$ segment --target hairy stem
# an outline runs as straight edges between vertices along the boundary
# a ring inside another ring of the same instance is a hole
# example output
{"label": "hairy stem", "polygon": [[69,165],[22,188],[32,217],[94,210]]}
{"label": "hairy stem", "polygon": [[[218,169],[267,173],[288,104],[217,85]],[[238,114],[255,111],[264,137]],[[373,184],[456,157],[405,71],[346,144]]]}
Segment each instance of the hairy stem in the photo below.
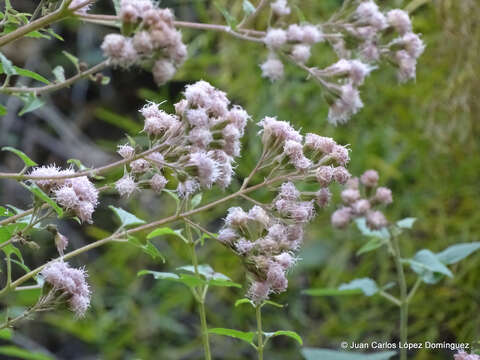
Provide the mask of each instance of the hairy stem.
{"label": "hairy stem", "polygon": [[263,360],[263,351],[264,345],[263,340],[262,319],[261,310],[261,306],[262,305],[258,304],[255,309],[256,309],[257,332],[257,342],[258,342],[257,346],[258,360]]}
{"label": "hairy stem", "polygon": [[397,236],[392,236],[392,244],[393,256],[396,268],[397,275],[400,288],[400,340],[403,346],[400,350],[400,360],[407,360],[407,350],[404,345],[407,343],[408,333],[408,300],[407,287],[405,275],[403,265],[401,261],[401,256],[399,244]]}
{"label": "hairy stem", "polygon": [[[206,316],[205,303],[206,293],[208,285],[203,285],[198,287],[195,291],[197,295],[195,298],[197,300],[201,325],[201,334],[205,357],[205,360],[211,360],[211,356],[209,340],[208,328]],[[185,226],[187,238],[189,242],[190,249],[192,262],[196,276],[199,277],[201,276],[199,272],[198,265],[198,258],[196,252],[196,245],[192,235],[191,226],[189,222],[185,221]]]}

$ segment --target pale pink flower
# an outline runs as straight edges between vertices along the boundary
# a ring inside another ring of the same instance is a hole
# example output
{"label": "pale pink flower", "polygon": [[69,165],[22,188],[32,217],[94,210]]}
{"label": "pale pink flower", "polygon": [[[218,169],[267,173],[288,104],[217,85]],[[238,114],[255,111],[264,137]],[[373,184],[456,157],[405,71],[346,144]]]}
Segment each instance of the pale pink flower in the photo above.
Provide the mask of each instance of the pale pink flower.
{"label": "pale pink flower", "polygon": [[173,78],[176,72],[175,66],[169,61],[164,59],[160,59],[155,62],[152,71],[156,84],[160,86],[166,83]]}
{"label": "pale pink flower", "polygon": [[388,222],[383,213],[379,211],[371,211],[367,213],[366,220],[367,226],[371,229],[375,230],[380,229],[387,226]]}
{"label": "pale pink flower", "polygon": [[327,137],[323,137],[315,134],[309,133],[307,133],[305,137],[305,146],[314,150],[319,151],[320,151],[325,154],[328,154],[332,152],[336,143],[332,138]]}
{"label": "pale pink flower", "polygon": [[240,207],[232,207],[228,209],[228,213],[226,218],[225,219],[225,223],[227,226],[234,227],[242,227],[246,226],[248,219],[248,214]]}
{"label": "pale pink flower", "polygon": [[136,174],[140,174],[145,172],[149,170],[150,168],[150,164],[147,160],[143,159],[138,159],[136,160],[135,160],[130,163],[130,167],[133,173]]}
{"label": "pale pink flower", "polygon": [[120,196],[124,196],[128,197],[132,194],[137,190],[137,186],[135,182],[134,178],[129,175],[126,175],[120,179],[115,183],[115,187],[118,192],[119,192]]}
{"label": "pale pink flower", "polygon": [[331,219],[332,226],[336,227],[337,228],[343,228],[347,226],[350,222],[352,218],[351,208],[347,207],[344,207],[337,210],[332,214]]}
{"label": "pale pink flower", "polygon": [[248,289],[247,297],[252,300],[255,304],[259,304],[264,300],[268,299],[268,297],[271,291],[270,286],[267,282],[254,281],[250,286],[249,291]]}
{"label": "pale pink flower", "polygon": [[159,174],[154,174],[150,180],[150,186],[155,192],[160,193],[165,187],[168,182],[168,180],[163,176]]}
{"label": "pale pink flower", "polygon": [[326,187],[331,184],[331,183],[333,179],[333,170],[334,170],[332,166],[320,166],[316,171],[316,177],[318,182],[322,187]]}
{"label": "pale pink flower", "polygon": [[274,256],[275,261],[279,264],[280,264],[284,271],[285,271],[294,266],[296,262],[297,259],[292,256],[289,252],[282,252],[281,254]]}
{"label": "pale pink flower", "polygon": [[358,90],[351,84],[347,83],[340,88],[340,94],[336,101],[331,105],[329,111],[328,116],[328,120],[331,124],[335,125],[345,123],[363,107],[363,103],[360,98]]}
{"label": "pale pink flower", "polygon": [[285,31],[281,29],[273,28],[272,28],[267,31],[264,41],[267,46],[271,48],[279,48],[284,45],[287,41],[287,35]]}
{"label": "pale pink flower", "polygon": [[320,208],[324,208],[329,205],[332,195],[329,189],[327,188],[321,188],[316,194],[316,199],[315,197],[316,203]]}
{"label": "pale pink flower", "polygon": [[366,171],[361,175],[360,180],[362,184],[368,187],[373,187],[377,186],[379,178],[378,172],[372,169]]}
{"label": "pale pink flower", "polygon": [[290,14],[291,12],[291,10],[289,6],[288,5],[287,0],[275,0],[277,1],[271,3],[270,5],[273,12],[278,16],[285,16]]}
{"label": "pale pink flower", "polygon": [[245,239],[246,238],[242,238],[238,240],[235,245],[236,251],[241,255],[243,255],[249,252],[253,249],[254,245],[255,244],[250,241]]}
{"label": "pale pink flower", "polygon": [[277,58],[274,56],[270,55],[269,57],[260,67],[262,71],[262,77],[265,77],[269,79],[273,82],[278,80],[282,78],[284,74],[284,66],[282,62]]}
{"label": "pale pink flower", "polygon": [[219,241],[225,244],[232,245],[234,241],[238,238],[238,235],[234,229],[230,228],[227,227],[220,230],[217,237]]}
{"label": "pale pink flower", "polygon": [[300,197],[300,193],[292,182],[286,182],[281,185],[280,190],[279,197],[289,200],[296,200]]}
{"label": "pale pink flower", "polygon": [[425,49],[425,45],[418,35],[414,33],[410,32],[404,35],[401,39],[401,41],[404,45],[407,52],[412,58],[416,59],[423,53]]}
{"label": "pale pink flower", "polygon": [[353,211],[356,215],[363,215],[369,211],[371,206],[369,201],[365,199],[360,199],[352,204],[351,207]]}
{"label": "pale pink flower", "polygon": [[198,152],[190,154],[190,160],[187,166],[192,166],[196,168],[197,172],[198,180],[203,187],[210,188],[216,180],[220,174],[219,169],[217,162],[212,159],[207,153],[203,152]]}
{"label": "pale pink flower", "polygon": [[347,188],[341,192],[341,197],[343,202],[347,204],[350,204],[355,202],[360,199],[360,193],[358,190],[354,189],[349,189]]}
{"label": "pale pink flower", "polygon": [[390,26],[394,27],[396,31],[403,35],[412,30],[412,26],[410,18],[407,12],[399,9],[393,9],[387,13],[387,20]]}
{"label": "pale pink flower", "polygon": [[69,243],[68,238],[59,232],[57,232],[54,239],[55,245],[60,256],[63,256],[64,254],[65,249],[66,249]]}
{"label": "pale pink flower", "polygon": [[339,167],[334,168],[333,173],[333,177],[335,181],[341,184],[345,184],[351,176],[347,169],[341,166]]}
{"label": "pale pink flower", "polygon": [[59,204],[64,208],[68,210],[71,209],[75,208],[78,204],[79,203],[79,199],[75,191],[72,187],[68,186],[62,186],[55,190],[54,191],[55,198],[58,203]]}
{"label": "pale pink flower", "polygon": [[378,202],[386,205],[392,203],[393,200],[392,195],[392,191],[389,189],[385,187],[378,187],[376,191],[375,198],[376,202],[377,200]]}
{"label": "pale pink flower", "polygon": [[190,178],[185,181],[179,183],[176,190],[179,196],[183,198],[188,197],[192,195],[197,192],[200,188],[200,184],[197,179],[192,178]]}
{"label": "pale pink flower", "polygon": [[311,55],[311,48],[309,45],[303,44],[298,44],[294,46],[293,46],[292,50],[291,55],[294,60],[295,61],[301,64],[305,64],[307,62]]}
{"label": "pale pink flower", "polygon": [[117,152],[121,157],[125,159],[128,159],[132,158],[135,154],[135,149],[131,146],[127,144],[123,144],[125,145],[119,145],[118,148]]}

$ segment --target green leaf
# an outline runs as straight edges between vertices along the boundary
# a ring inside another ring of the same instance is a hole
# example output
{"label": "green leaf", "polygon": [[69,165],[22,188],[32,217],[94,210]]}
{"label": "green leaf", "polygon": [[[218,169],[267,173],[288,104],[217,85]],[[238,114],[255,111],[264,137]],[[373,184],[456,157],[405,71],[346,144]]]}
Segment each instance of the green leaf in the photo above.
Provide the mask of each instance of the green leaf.
{"label": "green leaf", "polygon": [[449,277],[453,277],[453,275],[449,269],[440,261],[434,253],[427,249],[423,249],[416,253],[414,257],[411,259],[402,260],[410,265],[411,269],[420,276],[422,280],[426,283],[433,284],[437,282],[441,277],[437,275],[445,275]]}
{"label": "green leaf", "polygon": [[375,294],[379,291],[379,289],[376,283],[373,279],[369,278],[362,278],[353,280],[349,283],[341,284],[338,289],[341,290],[348,290],[359,289],[367,296],[371,296]]}
{"label": "green leaf", "polygon": [[62,52],[74,65],[78,70],[79,67],[79,59],[77,57],[70,53],[66,51],[62,51]]}
{"label": "green leaf", "polygon": [[136,238],[132,236],[128,236],[128,241],[130,244],[139,248],[144,252],[152,257],[152,259],[156,260],[157,259],[161,259],[163,263],[165,262],[165,258],[161,252],[156,248],[154,244],[147,240],[145,244],[144,244],[139,240]]}
{"label": "green leaf", "polygon": [[413,225],[417,219],[412,217],[408,217],[401,220],[397,221],[396,225],[401,228],[407,229],[411,229],[413,226]]}
{"label": "green leaf", "polygon": [[397,353],[393,351],[372,353],[370,354],[366,354],[351,352],[337,351],[325,349],[305,348],[301,350],[302,354],[306,360],[388,360]]}
{"label": "green leaf", "polygon": [[36,166],[39,165],[35,162],[23,152],[19,150],[12,147],[7,146],[2,148],[2,151],[7,151],[11,152],[15,154],[22,159],[22,160],[27,167],[34,166]]}
{"label": "green leaf", "polygon": [[191,205],[192,209],[194,209],[199,206],[202,200],[202,193],[198,193],[193,197],[191,201]]}
{"label": "green leaf", "polygon": [[280,330],[281,331],[271,332],[264,332],[264,335],[268,338],[279,336],[286,336],[291,338],[295,340],[301,345],[303,345],[303,341],[301,337],[295,332],[294,331],[290,331]]}
{"label": "green leaf", "polygon": [[363,293],[361,289],[340,290],[336,288],[313,288],[311,289],[307,289],[302,291],[303,294],[311,296],[336,296],[351,295],[355,295],[362,294]]}
{"label": "green leaf", "polygon": [[35,94],[31,93],[27,93],[29,94],[23,94],[19,96],[24,103],[24,106],[18,114],[19,116],[23,116],[25,114],[33,111],[43,106],[45,103],[42,99],[38,98]]}
{"label": "green leaf", "polygon": [[4,106],[0,104],[0,115],[6,115],[7,113],[7,108]]}
{"label": "green leaf", "polygon": [[115,213],[121,224],[121,228],[126,228],[130,226],[142,224],[145,224],[145,221],[126,211],[121,208],[115,207],[111,205],[108,207]]}
{"label": "green leaf", "polygon": [[101,85],[105,85],[104,86],[109,84],[111,80],[111,78],[107,76],[103,75],[101,79]]}
{"label": "green leaf", "polygon": [[378,237],[373,237],[357,251],[356,256],[375,250],[379,248],[385,244],[384,240]]}
{"label": "green leaf", "polygon": [[206,281],[198,277],[190,275],[184,274],[179,275],[174,273],[163,272],[159,272],[147,270],[142,270],[137,273],[138,276],[145,275],[153,275],[155,279],[162,280],[166,280],[184,284],[188,287],[193,287],[207,284]]}
{"label": "green leaf", "polygon": [[255,307],[255,305],[250,299],[246,298],[241,298],[243,299],[240,299],[236,301],[234,306],[237,307],[243,304],[249,304],[253,307]]}
{"label": "green leaf", "polygon": [[181,239],[188,244],[188,240],[183,236],[182,231],[181,229],[177,230],[174,230],[168,227],[161,227],[163,228],[158,228],[154,230],[147,235],[147,239],[151,239],[155,237],[166,235],[172,235],[177,237]]}
{"label": "green leaf", "polygon": [[220,11],[224,17],[229,27],[233,30],[235,30],[238,22],[236,18],[230,14],[226,8],[221,5],[218,1],[215,1],[214,6]]}
{"label": "green leaf", "polygon": [[278,303],[270,300],[265,300],[262,302],[262,306],[265,305],[270,305],[278,308],[282,308],[285,306],[283,305]]}
{"label": "green leaf", "polygon": [[3,55],[4,54],[0,52],[0,63],[2,66],[2,70],[1,72],[6,74],[7,76],[16,75],[17,73],[11,61]]}
{"label": "green leaf", "polygon": [[460,261],[479,249],[480,249],[480,242],[474,242],[470,243],[466,243],[456,244],[447,248],[441,252],[436,254],[437,259],[445,264],[449,265],[454,264]]}
{"label": "green leaf", "polygon": [[257,333],[253,332],[245,332],[237,330],[224,328],[211,328],[213,329],[209,329],[209,333],[214,334],[231,337],[242,340],[252,345],[253,345],[253,341]]}
{"label": "green leaf", "polygon": [[[221,273],[216,272],[212,269],[210,265],[205,264],[203,265],[198,265],[197,269],[199,274],[205,278],[208,285],[215,286],[237,287],[241,288],[241,285],[232,281],[229,277]],[[183,266],[176,269],[178,270],[182,270],[190,272],[195,274],[195,268],[192,266]]]}
{"label": "green leaf", "polygon": [[43,201],[52,207],[58,215],[60,217],[64,216],[63,215],[63,208],[59,207],[57,203],[46,194],[34,183],[31,184],[27,186],[26,184],[25,186],[34,196]]}
{"label": "green leaf", "polygon": [[63,37],[55,32],[52,28],[49,28],[40,30],[52,36],[61,41],[64,41]]}
{"label": "green leaf", "polygon": [[9,211],[9,210],[2,206],[0,206],[0,216],[8,217],[13,215],[14,214]]}
{"label": "green leaf", "polygon": [[15,66],[16,67],[14,67],[18,75],[31,78],[46,84],[50,84],[50,81],[45,78],[42,76],[41,75],[29,70],[20,68]]}
{"label": "green leaf", "polygon": [[0,339],[5,340],[10,340],[12,337],[12,331],[9,329],[4,329],[0,330]]}
{"label": "green leaf", "polygon": [[63,67],[59,65],[55,67],[52,72],[53,72],[54,75],[57,82],[61,82],[60,83],[65,81],[65,72]]}
{"label": "green leaf", "polygon": [[46,355],[39,352],[33,352],[11,345],[7,346],[0,346],[0,354],[4,355],[18,358],[26,360],[53,360],[51,357]]}
{"label": "green leaf", "polygon": [[250,1],[246,0],[244,0],[242,6],[243,10],[247,16],[255,12],[255,7]]}
{"label": "green leaf", "polygon": [[370,230],[366,224],[366,219],[362,217],[363,218],[356,218],[355,222],[358,228],[362,234],[368,237],[375,237],[386,240],[390,238],[390,236],[389,232],[387,228],[383,228],[380,230]]}

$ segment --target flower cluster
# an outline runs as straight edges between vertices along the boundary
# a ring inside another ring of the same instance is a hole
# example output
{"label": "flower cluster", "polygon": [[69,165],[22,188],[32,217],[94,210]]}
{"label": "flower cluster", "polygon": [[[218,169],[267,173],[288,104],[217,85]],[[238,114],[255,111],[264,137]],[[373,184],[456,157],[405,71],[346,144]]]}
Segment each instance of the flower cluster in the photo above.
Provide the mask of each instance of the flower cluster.
{"label": "flower cluster", "polygon": [[386,227],[388,223],[387,219],[381,211],[374,208],[377,206],[387,205],[393,202],[391,190],[385,187],[378,187],[379,174],[374,170],[368,170],[359,178],[352,178],[347,182],[346,187],[341,193],[341,197],[343,202],[343,206],[332,214],[331,218],[331,222],[334,227],[343,228],[347,226],[354,218],[361,217],[365,217],[367,226],[373,230],[377,230]]}
{"label": "flower cluster", "polygon": [[[240,207],[229,208],[224,227],[219,232],[218,239],[244,259],[251,281],[248,295],[251,300],[257,303],[268,298],[271,293],[279,293],[286,290],[288,283],[286,276],[287,272],[296,262],[295,253],[302,245],[304,226],[314,218],[317,210],[323,208],[329,203],[331,196],[328,186],[335,181],[342,183],[348,182],[350,175],[344,166],[349,162],[348,150],[331,139],[313,134],[308,134],[304,137],[288,123],[266,116],[260,123],[264,151],[260,162],[261,168],[272,169],[266,180],[267,182],[272,176],[290,179],[276,190],[277,194],[270,204],[255,205],[247,213]],[[319,187],[319,191],[299,191],[293,181],[301,181]]]}
{"label": "flower cluster", "polygon": [[72,311],[79,317],[83,317],[90,304],[90,297],[91,295],[88,284],[86,280],[87,274],[85,270],[81,269],[77,269],[70,267],[68,263],[61,261],[55,261],[46,265],[46,266],[41,272],[41,274],[47,283],[51,284],[54,290],[69,294],[68,302]]}
{"label": "flower cluster", "polygon": [[[169,114],[159,109],[157,104],[150,103],[140,110],[145,119],[144,131],[151,139],[152,147],[158,150],[142,158],[130,162],[130,172],[116,183],[116,187],[121,195],[130,195],[137,187],[136,180],[143,176],[149,178],[150,187],[158,192],[168,184],[163,169],[169,169],[169,173],[172,178],[172,183],[177,185],[176,190],[181,197],[189,196],[202,189],[217,185],[224,189],[230,185],[233,174],[234,158],[239,156],[241,146],[240,139],[243,135],[249,116],[240,106],[230,106],[230,102],[224,92],[220,91],[204,81],[200,81],[185,88],[185,98],[175,105],[176,115]],[[135,156],[135,149],[129,145],[121,145],[118,151],[121,156],[127,159]]]}
{"label": "flower cluster", "polygon": [[[412,32],[411,20],[405,10],[393,9],[384,15],[373,0],[361,1],[357,7],[337,14],[336,20],[321,25],[303,24],[291,24],[286,28],[270,27],[263,40],[269,51],[267,60],[261,65],[262,75],[272,81],[279,80],[284,75],[284,66],[278,55],[283,54],[289,59],[309,71],[327,91],[326,99],[330,106],[328,121],[334,125],[346,122],[363,107],[358,89],[372,70],[376,68],[375,64],[384,59],[398,67],[398,78],[401,83],[415,78],[417,60],[424,50],[424,44],[418,35]],[[323,69],[306,66],[311,54],[311,46],[326,40],[331,45],[339,58],[337,62]],[[290,15],[291,10],[285,0],[278,0],[270,4],[272,12],[278,16]],[[398,37],[392,39],[392,33],[397,33]]]}
{"label": "flower cluster", "polygon": [[187,54],[187,49],[181,38],[181,33],[175,29],[173,22],[174,16],[170,9],[157,8],[151,0],[122,0],[120,12],[123,28],[133,29],[131,37],[118,34],[107,34],[101,46],[105,56],[115,65],[126,67],[137,65],[151,69],[156,83],[161,85],[172,79],[177,69],[185,61]]}
{"label": "flower cluster", "polygon": [[53,195],[54,199],[66,210],[71,210],[81,221],[91,223],[92,221],[92,215],[98,203],[98,191],[90,180],[85,176],[75,177],[64,179],[55,179],[55,177],[66,175],[72,175],[76,172],[71,168],[63,170],[55,166],[42,166],[32,170],[29,175],[33,177],[51,177],[51,179],[39,180],[33,180],[45,193]]}

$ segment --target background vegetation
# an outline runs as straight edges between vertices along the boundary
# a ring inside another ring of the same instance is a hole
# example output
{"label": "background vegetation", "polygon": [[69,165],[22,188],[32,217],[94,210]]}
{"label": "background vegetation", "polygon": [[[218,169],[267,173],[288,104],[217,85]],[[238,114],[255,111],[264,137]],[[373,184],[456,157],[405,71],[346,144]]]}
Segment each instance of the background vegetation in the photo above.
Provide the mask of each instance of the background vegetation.
{"label": "background vegetation", "polygon": [[[159,89],[154,85],[151,74],[139,71],[110,70],[111,83],[104,87],[83,80],[68,89],[46,96],[47,106],[21,117],[16,115],[21,107],[19,99],[0,96],[0,102],[8,108],[8,114],[0,119],[0,145],[18,147],[38,162],[65,165],[68,158],[78,158],[87,165],[99,165],[111,160],[117,144],[125,142],[125,134],[135,135],[142,125],[137,111],[146,100],[167,101],[163,107],[170,110],[185,85],[203,79],[228,92],[230,98],[245,108],[255,120],[250,123],[238,172],[238,184],[257,158],[260,145],[255,123],[265,115],[275,115],[309,131],[334,137],[339,143],[350,143],[352,151],[351,172],[357,174],[367,168],[379,169],[382,182],[393,189],[394,203],[386,213],[393,220],[409,216],[419,218],[413,231],[401,239],[406,257],[424,247],[437,251],[457,242],[478,241],[480,232],[480,150],[479,133],[480,49],[479,4],[477,0],[379,1],[385,7],[411,7],[416,31],[422,33],[428,48],[419,60],[416,83],[397,86],[394,69],[384,66],[368,78],[361,94],[366,107],[345,126],[333,127],[326,122],[327,106],[317,85],[297,69],[289,66],[286,78],[274,84],[260,77],[259,64],[267,53],[260,45],[234,40],[224,34],[183,30],[184,41],[189,45],[189,59],[172,81]],[[48,352],[56,359],[202,359],[202,354],[193,299],[185,287],[135,276],[143,268],[167,271],[188,263],[184,247],[175,238],[155,240],[155,244],[167,258],[166,264],[157,263],[130,245],[114,244],[89,252],[72,260],[72,265],[87,265],[93,290],[92,308],[85,319],[75,320],[69,311],[57,311],[43,314],[34,321],[21,323],[13,341],[29,348]],[[264,329],[292,329],[301,334],[307,346],[338,348],[341,341],[398,341],[397,310],[381,298],[346,297],[338,298],[311,298],[301,294],[302,289],[310,287],[333,287],[356,278],[376,274],[381,283],[389,282],[393,265],[384,251],[355,256],[363,241],[356,229],[335,232],[328,223],[333,208],[329,208],[312,223],[301,256],[303,260],[290,276],[288,292],[273,299],[288,306],[283,310],[265,307]],[[456,276],[433,286],[420,288],[410,310],[410,337],[413,342],[461,342],[478,343],[480,330],[479,301],[480,255],[475,255],[452,269]],[[16,65],[48,75],[58,63],[69,69],[68,61],[58,49],[64,48],[92,65],[101,59],[99,45],[108,29],[71,20],[54,26],[66,41],[25,39],[1,49]],[[233,308],[234,301],[244,295],[244,289],[219,288],[211,290],[207,303],[210,326],[248,330],[254,328],[254,313],[247,307]],[[75,248],[101,237],[116,227],[108,205],[118,203],[118,196],[105,196],[95,215],[95,225],[81,227],[73,221],[60,223],[60,227]],[[162,6],[173,7],[178,19],[223,23],[223,18],[213,2],[202,0],[162,1]],[[244,270],[237,258],[216,244],[207,242],[200,252],[201,259],[238,282],[245,282]],[[172,211],[171,202],[148,191],[120,204],[145,220],[152,220]],[[222,337],[211,336],[214,358],[233,360],[251,357],[250,349],[243,343]],[[296,1],[310,22],[320,22],[341,5],[341,0]],[[14,182],[0,181],[1,202],[25,208],[29,205],[30,195]],[[290,339],[277,339],[269,343],[268,359],[300,359],[299,346]],[[30,264],[37,266],[44,259],[56,255],[49,233],[42,233],[35,239],[41,250],[25,250]],[[219,228],[226,209],[219,206],[198,220],[214,232]],[[452,352],[422,350],[411,355],[411,359],[452,359]],[[20,169],[21,164],[13,155],[1,153],[0,171]],[[320,67],[328,64],[332,54],[319,48],[312,60]],[[24,292],[16,295],[18,304],[29,304],[36,294]],[[33,1],[13,0],[14,8],[31,10]],[[222,6],[240,10],[242,1],[222,1]],[[109,10],[109,2],[98,0],[97,9]]]}

